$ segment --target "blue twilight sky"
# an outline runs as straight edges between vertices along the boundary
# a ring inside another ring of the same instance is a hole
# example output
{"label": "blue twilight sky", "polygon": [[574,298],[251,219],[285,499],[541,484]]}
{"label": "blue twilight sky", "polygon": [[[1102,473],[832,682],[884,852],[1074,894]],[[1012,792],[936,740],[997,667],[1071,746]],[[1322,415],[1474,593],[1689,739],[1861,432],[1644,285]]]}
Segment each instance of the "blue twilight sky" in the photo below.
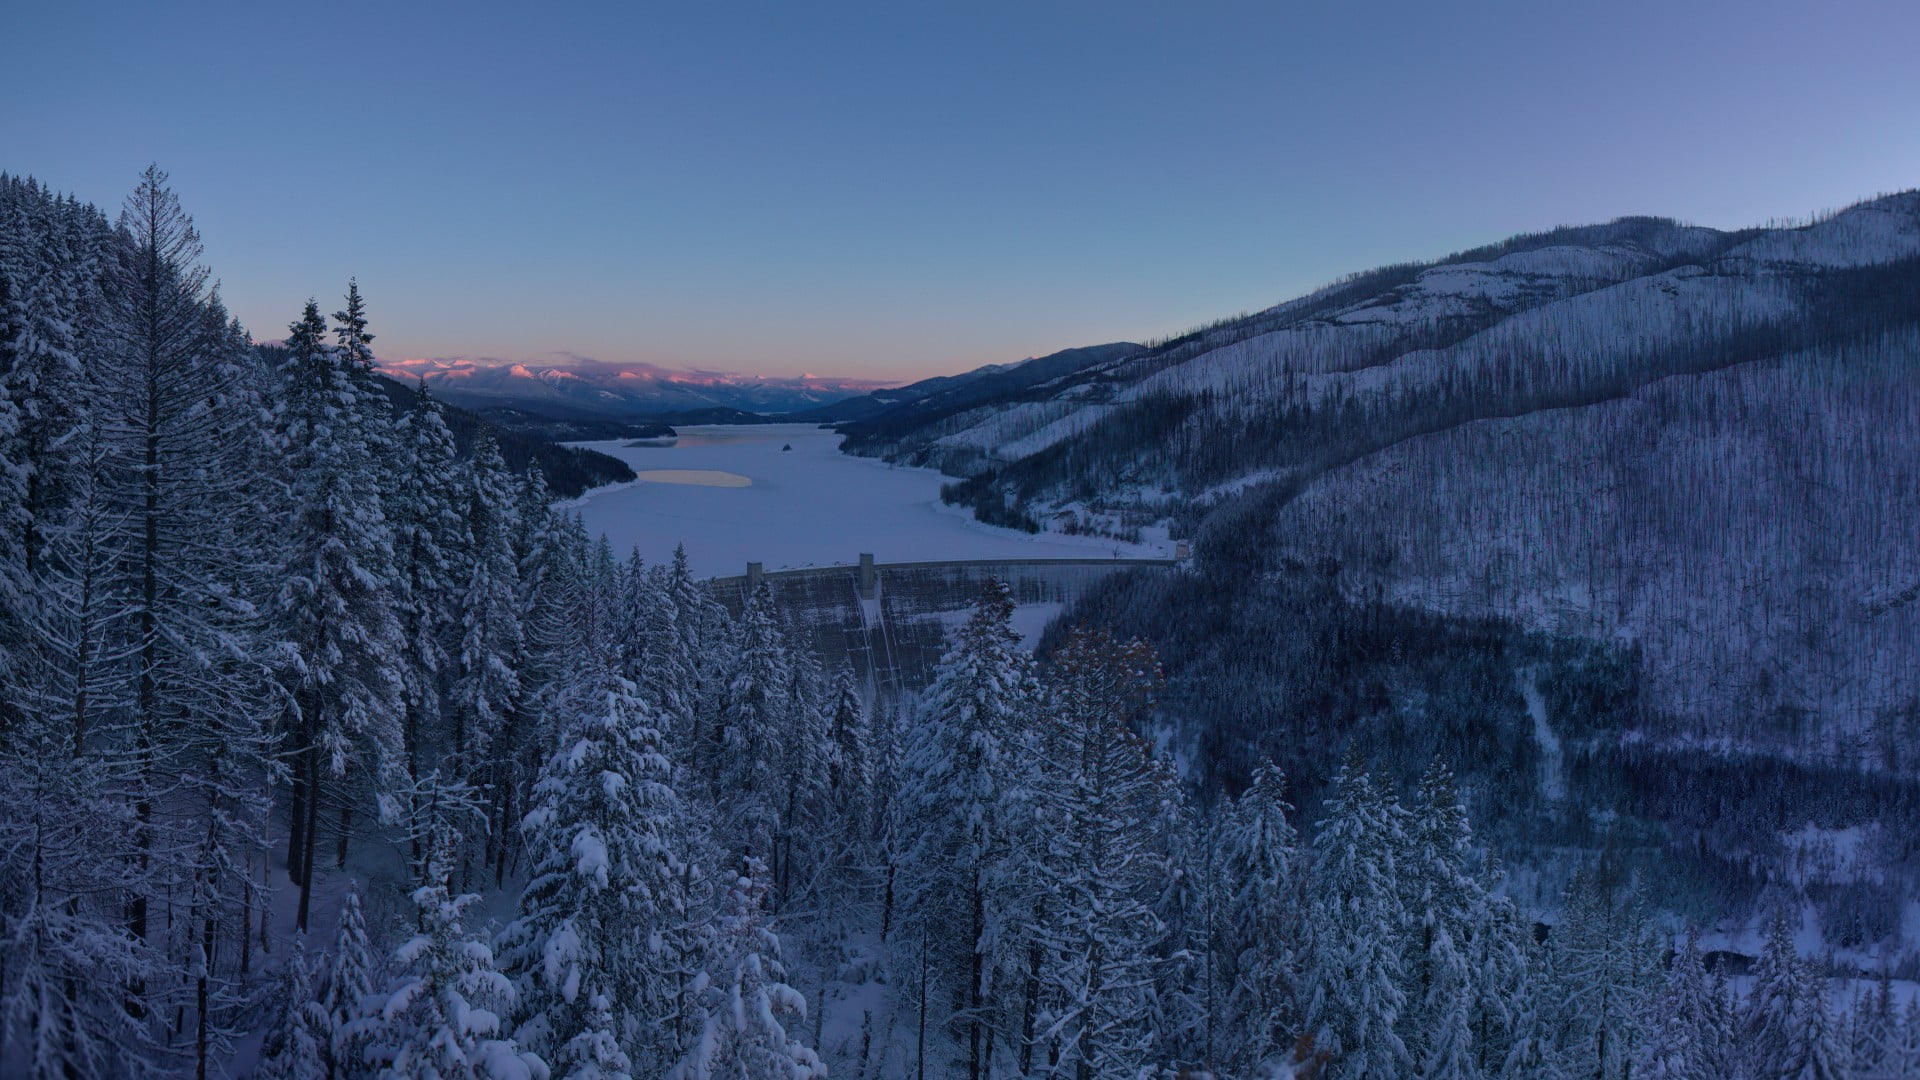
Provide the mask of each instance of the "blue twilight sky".
{"label": "blue twilight sky", "polygon": [[1282,300],[1350,270],[1438,255],[1521,231],[1645,212],[1729,227],[1813,212],[1920,182],[1920,3],[1620,2],[1262,4],[1154,3],[582,3],[91,3],[84,0],[13,0],[0,19],[0,166],[114,208],[149,159],[161,163],[199,223],[229,304],[260,338],[278,337],[308,294],[330,301],[358,274],[385,359],[449,354],[535,360],[560,354],[765,373],[915,377],[1101,341],[1152,336]]}

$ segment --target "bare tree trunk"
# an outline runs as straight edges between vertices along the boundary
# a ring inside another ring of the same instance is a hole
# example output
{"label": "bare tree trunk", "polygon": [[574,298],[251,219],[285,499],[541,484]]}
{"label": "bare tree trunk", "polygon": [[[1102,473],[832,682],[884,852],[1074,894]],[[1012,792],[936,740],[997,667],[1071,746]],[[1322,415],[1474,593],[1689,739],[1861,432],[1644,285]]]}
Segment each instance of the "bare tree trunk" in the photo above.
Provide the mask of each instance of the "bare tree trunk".
{"label": "bare tree trunk", "polygon": [[[307,812],[308,788],[304,753],[290,771],[292,775],[292,787],[286,862],[289,879],[296,885],[301,883],[301,868],[303,864],[303,836]],[[294,748],[297,753],[312,742],[309,720],[303,708],[297,727],[302,745]]]}
{"label": "bare tree trunk", "polygon": [[1022,1076],[1031,1075],[1032,1049],[1039,983],[1043,954],[1041,947],[1037,941],[1029,944],[1028,968],[1023,1009],[1019,1069]]}
{"label": "bare tree trunk", "polygon": [[976,876],[971,892],[970,979],[967,1001],[968,1009],[968,1080],[983,1080],[982,1027],[980,1012],[983,1006],[984,957],[979,948],[984,931],[984,898]]}
{"label": "bare tree trunk", "polygon": [[246,856],[247,879],[242,890],[242,917],[239,923],[240,950],[239,971],[243,976],[250,972],[251,956],[252,893],[251,868],[251,855]]}
{"label": "bare tree trunk", "polygon": [[351,802],[346,798],[341,799],[339,827],[337,840],[336,863],[336,870],[345,870],[346,864],[351,824]]}
{"label": "bare tree trunk", "polygon": [[301,872],[299,881],[300,893],[298,904],[296,924],[298,930],[304,934],[308,928],[313,875],[315,843],[319,805],[318,764],[317,748],[310,742],[306,752],[310,789],[306,807],[307,812],[304,827],[306,839],[303,844]]}
{"label": "bare tree trunk", "polygon": [[203,956],[196,991],[197,1014],[196,1049],[196,1080],[206,1080],[208,1071],[209,1027],[208,1011],[210,974],[215,962],[215,940],[216,928],[214,915],[210,910],[203,920],[202,942]]}
{"label": "bare tree trunk", "polygon": [[924,929],[921,935],[920,962],[920,973],[918,999],[918,1019],[916,1059],[918,1080],[926,1080],[926,1038],[928,970],[927,936]]}

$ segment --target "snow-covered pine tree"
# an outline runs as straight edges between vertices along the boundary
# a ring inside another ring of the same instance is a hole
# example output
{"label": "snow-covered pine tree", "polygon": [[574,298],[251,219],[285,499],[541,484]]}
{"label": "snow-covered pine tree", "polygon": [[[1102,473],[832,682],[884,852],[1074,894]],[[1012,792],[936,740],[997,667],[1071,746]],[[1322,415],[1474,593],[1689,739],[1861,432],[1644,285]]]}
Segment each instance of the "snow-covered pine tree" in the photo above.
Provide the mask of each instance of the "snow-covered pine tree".
{"label": "snow-covered pine tree", "polygon": [[1022,649],[1011,623],[1013,605],[1006,585],[990,582],[975,610],[948,649],[920,703],[908,733],[895,809],[902,845],[896,884],[906,933],[925,954],[927,977],[911,1005],[920,1014],[939,1007],[944,1013],[936,1023],[962,1038],[968,1080],[986,1077],[993,1049],[988,1003],[997,1000],[998,946],[1003,933],[1027,911],[1020,899],[998,892],[999,874],[1014,840],[1009,801],[1026,799],[1033,762],[1020,752],[1032,727],[1039,694],[1031,656]]}
{"label": "snow-covered pine tree", "polygon": [[515,980],[519,997],[517,1037],[566,1076],[613,1071],[619,1061],[637,1075],[659,1075],[677,1056],[680,986],[688,974],[692,945],[686,885],[687,826],[676,794],[665,740],[631,682],[603,668],[590,673],[562,700],[567,719],[533,789],[533,805],[522,823],[533,875],[521,895],[519,917],[501,934],[502,966]]}
{"label": "snow-covered pine tree", "polygon": [[365,1052],[369,1034],[368,1000],[373,992],[378,961],[368,936],[358,890],[350,888],[341,902],[327,976],[317,997],[325,1018],[326,1056],[334,1076],[355,1076],[365,1063]]}
{"label": "snow-covered pine tree", "polygon": [[[1844,1080],[1850,1073],[1847,1043],[1843,1037],[1842,1018],[1836,1016],[1826,981],[1808,972],[1803,972],[1804,992],[1788,1045],[1788,1055],[1777,1064],[1781,1075],[1800,1080]],[[1795,960],[1804,968],[1809,965],[1803,960]]]}
{"label": "snow-covered pine tree", "polygon": [[1190,1066],[1213,1062],[1211,1018],[1205,994],[1211,988],[1213,949],[1210,927],[1217,889],[1217,835],[1204,822],[1198,807],[1189,798],[1171,758],[1155,751],[1166,796],[1150,827],[1157,835],[1155,858],[1167,869],[1155,892],[1152,911],[1165,929],[1155,949],[1155,1011],[1152,1022],[1156,1060]]}
{"label": "snow-covered pine tree", "polygon": [[1752,980],[1740,1013],[1740,1036],[1743,1063],[1753,1076],[1770,1075],[1791,1058],[1808,991],[1805,968],[1797,957],[1789,921],[1778,913],[1767,923],[1762,950],[1752,969]]}
{"label": "snow-covered pine tree", "polygon": [[1430,1078],[1467,1078],[1480,1076],[1471,1026],[1474,986],[1467,960],[1444,924],[1439,924],[1427,938],[1428,946],[1423,959],[1428,981],[1420,1009],[1422,1016],[1418,1076]]}
{"label": "snow-covered pine tree", "polygon": [[[0,177],[0,534],[12,542],[0,546],[0,687],[5,685],[20,653],[36,650],[35,632],[47,542],[68,516],[73,474],[85,468],[86,457],[67,450],[80,429],[99,426],[88,402],[90,380],[80,364],[81,350],[97,347],[100,282],[119,247],[98,211],[56,197],[32,181]],[[25,701],[15,692],[0,703],[0,723]],[[41,675],[22,673],[12,680],[16,690],[29,690]]]}
{"label": "snow-covered pine tree", "polygon": [[1721,1020],[1699,949],[1697,933],[1690,930],[1682,947],[1674,956],[1663,991],[1655,998],[1645,1023],[1649,1030],[1636,1065],[1636,1075],[1656,1080],[1685,1080],[1726,1074],[1723,1041],[1729,1033],[1716,1029]]}
{"label": "snow-covered pine tree", "polygon": [[684,769],[691,765],[690,726],[695,695],[693,661],[679,626],[679,611],[668,592],[667,570],[643,565],[636,549],[621,576],[621,628],[618,641],[623,672],[637,686],[662,719],[667,736],[675,748],[677,766]]}
{"label": "snow-covered pine tree", "polygon": [[[1117,642],[1109,632],[1082,627],[1073,631],[1053,659],[1047,678],[1044,734],[1035,746],[1044,762],[1028,817],[1036,834],[1031,843],[1015,843],[994,883],[997,894],[1015,894],[1037,886],[1047,894],[1035,907],[1043,922],[1025,929],[1041,947],[1039,1023],[1030,1036],[1042,1045],[1046,1062],[1088,1078],[1133,1078],[1153,1062],[1160,1017],[1156,989],[1165,925],[1154,912],[1160,889],[1173,875],[1161,834],[1166,804],[1179,801],[1170,773],[1131,727],[1148,706],[1159,679],[1158,661],[1144,642]],[[1016,938],[1014,957],[1031,955]]]}
{"label": "snow-covered pine tree", "polygon": [[1475,941],[1489,931],[1491,899],[1469,864],[1474,847],[1465,809],[1459,802],[1450,770],[1435,760],[1424,774],[1405,849],[1397,861],[1402,903],[1414,929],[1406,949],[1409,1006],[1402,1019],[1402,1036],[1424,1075],[1477,1076],[1482,1057],[1474,1046],[1474,1020],[1480,1013],[1471,961]]}
{"label": "snow-covered pine tree", "polygon": [[1504,1080],[1561,1080],[1569,1076],[1561,1067],[1559,1049],[1555,1042],[1560,1008],[1565,1004],[1552,997],[1558,990],[1557,972],[1553,969],[1553,953],[1545,948],[1534,944],[1530,949],[1527,975],[1510,1007],[1513,1016],[1511,1041],[1506,1054],[1498,1063],[1497,1075]]}
{"label": "snow-covered pine tree", "polygon": [[1472,980],[1472,1010],[1471,1021],[1476,1068],[1483,1077],[1499,1075],[1512,1047],[1515,1031],[1514,1001],[1523,995],[1527,973],[1527,949],[1531,939],[1531,926],[1512,899],[1494,890],[1502,874],[1497,864],[1485,868],[1479,913],[1472,940],[1464,947]]}
{"label": "snow-covered pine tree", "polygon": [[1379,791],[1351,761],[1338,772],[1313,844],[1313,869],[1307,885],[1308,913],[1302,973],[1304,1018],[1317,1046],[1333,1053],[1330,1075],[1346,1078],[1383,1078],[1410,1075],[1416,1066],[1397,1028],[1407,1006],[1403,944],[1409,937],[1409,919],[1401,899],[1396,858],[1407,847],[1408,814],[1393,798]]}
{"label": "snow-covered pine tree", "polygon": [[393,963],[399,974],[378,1002],[377,1023],[369,1032],[368,1057],[382,1067],[382,1075],[437,1080],[463,1078],[494,1080],[531,1080],[548,1074],[542,1059],[518,1046],[504,1031],[502,1016],[513,1007],[514,991],[510,981],[494,969],[493,953],[485,941],[463,928],[464,912],[480,897],[451,894],[455,839],[443,833],[434,840],[424,881],[412,892],[421,930],[396,950]]}
{"label": "snow-covered pine tree", "polygon": [[1551,932],[1547,946],[1553,955],[1556,982],[1550,991],[1560,999],[1556,1042],[1565,1068],[1570,1075],[1619,1075],[1639,1055],[1644,1009],[1660,988],[1664,941],[1652,931],[1641,890],[1633,882],[1622,882],[1604,859],[1597,867],[1575,874],[1567,889],[1559,923]]}
{"label": "snow-covered pine tree", "polygon": [[1892,1059],[1891,1051],[1898,1022],[1896,1013],[1890,971],[1883,965],[1875,986],[1871,991],[1865,991],[1857,998],[1853,1012],[1851,1060],[1851,1070],[1856,1077],[1870,1078],[1885,1074]]}
{"label": "snow-covered pine tree", "polygon": [[851,666],[843,664],[835,675],[828,714],[828,740],[831,753],[828,765],[827,789],[838,831],[850,840],[864,842],[871,839],[873,827],[873,804],[875,777],[875,749],[871,714],[858,690]]}
{"label": "snow-covered pine tree", "polygon": [[792,701],[790,661],[769,588],[763,581],[749,598],[740,619],[721,721],[704,748],[705,774],[710,779],[717,804],[722,810],[721,837],[729,850],[765,860],[773,856],[781,830]]}
{"label": "snow-covered pine tree", "polygon": [[261,612],[256,603],[250,485],[261,431],[245,342],[209,288],[197,233],[158,169],[150,166],[123,208],[119,229],[122,254],[105,289],[101,334],[88,365],[93,390],[88,399],[101,436],[102,544],[109,574],[101,583],[114,650],[131,691],[131,710],[107,714],[108,727],[87,732],[118,765],[121,794],[133,808],[132,841],[140,849],[127,897],[127,924],[135,937],[159,944],[151,915],[155,902],[191,912],[164,922],[175,934],[162,946],[170,960],[197,973],[188,983],[158,982],[128,987],[130,1001],[157,1018],[165,995],[177,988],[197,996],[213,992],[205,929],[239,907],[246,875],[237,872],[258,840],[257,800],[266,778],[264,725],[271,700],[260,656]]}
{"label": "snow-covered pine tree", "polygon": [[[607,537],[603,534],[586,545],[580,608],[580,636],[585,654],[592,663],[610,670],[618,670],[621,596],[620,574]],[[585,540],[586,530],[580,515],[569,516],[569,530],[578,540]]]}
{"label": "snow-covered pine tree", "polygon": [[1226,995],[1218,1029],[1226,1035],[1222,1051],[1234,1072],[1246,1075],[1267,1058],[1291,1050],[1300,1022],[1296,989],[1295,951],[1300,938],[1303,896],[1295,873],[1297,836],[1290,820],[1292,808],[1285,799],[1285,775],[1269,760],[1256,768],[1250,785],[1228,811],[1219,846],[1219,875],[1225,884],[1218,924],[1218,972]]}
{"label": "snow-covered pine tree", "polygon": [[[0,537],[0,782],[0,1059],[32,1077],[136,1073],[157,1055],[152,1029],[129,1011],[128,988],[154,986],[173,965],[162,946],[128,933],[129,893],[170,880],[165,873],[142,874],[139,863],[153,860],[152,837],[135,817],[138,758],[128,761],[125,716],[133,707],[134,674],[120,594],[126,529],[122,482],[110,470],[124,460],[124,439],[101,422],[94,375],[119,375],[122,369],[77,370],[81,340],[106,334],[94,278],[124,266],[132,252],[95,211],[57,198],[33,181],[0,175]],[[151,1003],[143,998],[130,1003],[143,1014]]]}
{"label": "snow-covered pine tree", "polygon": [[688,1051],[667,1075],[672,1080],[810,1080],[828,1075],[817,1054],[789,1030],[807,1017],[805,997],[786,983],[778,935],[766,919],[767,871],[759,860],[748,856],[728,891],[708,949],[709,963],[692,984],[696,1015],[695,1032]]}
{"label": "snow-covered pine tree", "polygon": [[128,932],[123,904],[138,853],[125,839],[135,825],[132,805],[120,800],[97,756],[76,754],[71,720],[32,713],[12,720],[0,745],[0,910],[7,934],[0,941],[5,978],[0,981],[0,1056],[33,1077],[135,1075],[148,1065],[155,1048],[150,1028],[126,1008],[125,988],[162,977],[167,969],[159,950]]}
{"label": "snow-covered pine tree", "polygon": [[1910,998],[1900,1018],[1889,1053],[1887,1071],[1892,1077],[1908,1078],[1920,1076],[1920,998]]}
{"label": "snow-covered pine tree", "polygon": [[468,559],[462,475],[452,434],[445,423],[443,409],[421,381],[412,406],[395,421],[392,491],[388,506],[395,555],[394,600],[404,645],[405,705],[403,736],[409,774],[417,778],[436,767],[447,750],[440,732],[445,681],[451,669],[450,640],[464,579],[460,571]]}
{"label": "snow-covered pine tree", "polygon": [[519,531],[514,545],[519,559],[518,598],[523,647],[518,722],[505,726],[496,737],[493,750],[489,845],[496,881],[504,881],[508,862],[521,840],[514,824],[527,804],[528,793],[567,709],[559,700],[571,690],[574,672],[598,669],[588,634],[588,612],[596,600],[590,575],[590,544],[577,517],[554,510],[542,471],[535,464],[529,468],[519,488]]}
{"label": "snow-covered pine tree", "polygon": [[662,597],[663,575],[647,565],[637,546],[630,549],[625,560],[616,566],[616,606],[614,617],[613,639],[617,669],[646,694],[646,688],[638,665],[646,649],[651,609]]}
{"label": "snow-covered pine tree", "polygon": [[312,971],[301,944],[296,937],[291,955],[287,958],[271,1003],[275,1018],[262,1043],[258,1066],[252,1075],[257,1080],[325,1080],[330,1074],[326,1046],[329,1024],[323,1007],[313,999]]}
{"label": "snow-covered pine tree", "polygon": [[784,706],[785,722],[779,757],[781,792],[773,871],[774,896],[780,909],[806,900],[799,894],[816,886],[825,863],[837,860],[834,854],[846,840],[834,832],[828,793],[834,749],[829,737],[828,694],[820,663],[802,628],[782,627],[786,648],[788,680]]}
{"label": "snow-covered pine tree", "polygon": [[[25,423],[25,401],[35,393],[31,386],[20,385],[33,379],[33,367],[25,360],[30,344],[28,285],[34,271],[30,254],[35,216],[30,209],[40,202],[38,190],[8,177],[0,180],[0,533],[11,541],[0,547],[0,687],[10,682],[27,638],[25,628],[31,624],[32,589],[28,583],[25,539],[32,530],[25,489],[33,466],[22,433]],[[0,704],[0,709],[11,711],[11,704]],[[70,363],[77,375],[77,358]],[[10,718],[0,714],[0,724]]]}
{"label": "snow-covered pine tree", "polygon": [[692,577],[683,545],[677,545],[667,568],[665,594],[675,607],[675,622],[689,663],[690,689],[685,706],[691,720],[685,749],[689,764],[702,764],[702,750],[714,743],[730,680],[735,633],[725,610],[714,598],[709,587]]}
{"label": "snow-covered pine tree", "polygon": [[375,337],[368,330],[369,322],[364,301],[355,279],[350,279],[343,310],[333,314],[336,350],[358,398],[357,412],[383,493],[392,491],[394,452],[393,407],[375,372],[376,358],[370,346]]}
{"label": "snow-covered pine tree", "polygon": [[[459,641],[450,696],[449,750],[452,778],[479,790],[510,779],[511,767],[500,763],[494,742],[519,714],[522,696],[521,671],[525,652],[519,593],[519,572],[513,544],[518,529],[515,487],[492,438],[483,436],[475,443],[469,465],[464,511],[470,552],[460,606]],[[458,860],[462,882],[469,880],[470,863],[464,851]],[[489,819],[490,828],[503,827],[503,823]]]}
{"label": "snow-covered pine tree", "polygon": [[[325,341],[326,326],[311,300],[290,330],[276,419],[292,520],[284,540],[276,613],[282,644],[278,652],[281,679],[294,714],[287,750],[293,757],[294,778],[288,866],[301,891],[296,920],[303,932],[308,922],[321,806],[329,791],[341,809],[342,825],[358,792],[372,793],[383,816],[393,816],[392,792],[404,783],[404,646],[387,587],[394,577],[392,533],[384,516],[364,401],[344,358]],[[341,829],[335,861],[343,861],[347,834]]]}
{"label": "snow-covered pine tree", "polygon": [[553,509],[543,473],[534,464],[521,479],[518,495],[517,529],[514,545],[518,560],[518,591],[526,654],[522,672],[523,693],[533,710],[549,687],[561,689],[587,649],[585,614],[590,602],[588,572],[589,542],[577,517]]}

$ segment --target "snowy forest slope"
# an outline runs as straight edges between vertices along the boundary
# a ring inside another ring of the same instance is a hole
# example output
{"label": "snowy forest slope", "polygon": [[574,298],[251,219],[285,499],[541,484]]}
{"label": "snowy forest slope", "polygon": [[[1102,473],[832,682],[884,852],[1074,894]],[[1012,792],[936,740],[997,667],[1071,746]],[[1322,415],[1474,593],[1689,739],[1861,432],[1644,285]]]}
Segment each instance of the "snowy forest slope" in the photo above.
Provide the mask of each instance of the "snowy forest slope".
{"label": "snowy forest slope", "polygon": [[[1905,524],[1913,519],[1913,405],[1920,360],[1920,192],[1873,199],[1806,226],[1731,234],[1644,218],[1521,238],[1420,268],[1390,268],[1068,379],[1044,399],[1006,400],[878,450],[972,475],[956,493],[1003,515],[1008,505],[1035,523],[1069,506],[1119,526],[1167,517],[1185,533],[1262,484],[1305,493],[1281,506],[1250,559],[1336,559],[1394,597],[1439,612],[1514,615],[1541,629],[1575,629],[1650,646],[1665,708],[1688,715],[1792,709],[1848,722],[1825,733],[1831,751],[1882,711],[1913,703],[1914,606],[1899,599],[1920,582]],[[1812,659],[1813,641],[1864,669],[1849,676]],[[1708,684],[1683,676],[1714,659]]]}
{"label": "snowy forest slope", "polygon": [[[1169,660],[1165,723],[1179,730],[1198,775],[1236,792],[1260,757],[1274,755],[1308,792],[1332,775],[1343,745],[1398,764],[1403,783],[1436,751],[1454,762],[1490,817],[1512,816],[1521,846],[1541,844],[1551,818],[1527,694],[1542,690],[1579,806],[1606,809],[1639,833],[1564,818],[1557,842],[1690,851],[1704,891],[1738,907],[1793,871],[1799,829],[1869,830],[1847,889],[1909,879],[1912,853],[1875,830],[1914,818],[1919,771],[1909,749],[1920,723],[1920,561],[1912,527],[1920,512],[1920,192],[1875,198],[1805,225],[1727,232],[1644,218],[1523,237],[1425,265],[1386,267],[1259,313],[1208,328],[882,445],[849,428],[848,449],[937,464],[968,479],[949,490],[985,519],[1125,533],[1162,519],[1196,541],[1198,574],[1177,585],[1118,582],[1077,613],[1154,639]],[[1889,934],[1907,917],[1889,891],[1867,923]]]}

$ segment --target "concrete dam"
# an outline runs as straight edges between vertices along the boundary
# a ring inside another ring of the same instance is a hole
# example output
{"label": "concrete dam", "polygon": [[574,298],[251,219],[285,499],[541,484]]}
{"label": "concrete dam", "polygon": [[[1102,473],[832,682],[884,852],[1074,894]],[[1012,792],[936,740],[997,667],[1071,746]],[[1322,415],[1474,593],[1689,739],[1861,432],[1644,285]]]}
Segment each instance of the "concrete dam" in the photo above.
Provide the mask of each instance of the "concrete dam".
{"label": "concrete dam", "polygon": [[888,701],[925,687],[940,657],[948,630],[964,622],[989,580],[1008,584],[1016,606],[1015,625],[1031,648],[1047,622],[1074,603],[1101,579],[1125,571],[1172,572],[1180,559],[1024,559],[881,563],[863,553],[855,564],[771,571],[751,562],[743,575],[710,579],[716,599],[737,616],[754,588],[765,581],[784,621],[795,630],[808,632],[830,671],[845,661],[873,701]]}

